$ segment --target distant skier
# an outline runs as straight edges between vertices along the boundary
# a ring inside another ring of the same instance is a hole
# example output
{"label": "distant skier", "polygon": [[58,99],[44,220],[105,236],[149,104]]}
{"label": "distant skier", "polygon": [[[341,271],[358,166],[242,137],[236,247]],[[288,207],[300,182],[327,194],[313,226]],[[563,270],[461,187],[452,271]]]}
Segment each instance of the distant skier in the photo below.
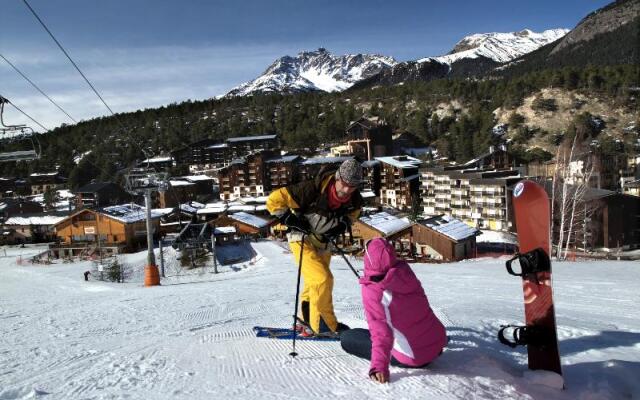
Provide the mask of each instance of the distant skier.
{"label": "distant skier", "polygon": [[342,347],[348,353],[370,360],[369,377],[377,382],[384,383],[389,381],[389,365],[412,368],[424,367],[439,356],[447,342],[446,332],[444,326],[433,312],[421,284],[406,261],[397,259],[393,245],[381,238],[376,238],[365,244],[364,275],[360,280],[366,319],[370,330],[362,329],[352,329],[343,333],[340,338]]}
{"label": "distant skier", "polygon": [[[325,334],[336,333],[349,328],[339,323],[334,313],[332,298],[333,276],[329,268],[331,257],[330,244],[331,240],[344,233],[359,216],[362,205],[362,198],[358,189],[362,179],[362,167],[356,160],[351,159],[342,163],[338,170],[321,173],[313,179],[275,190],[269,195],[266,205],[269,212],[290,228],[288,235],[288,242],[297,264],[302,256],[302,275],[304,279],[304,287],[301,297],[301,307],[302,318],[310,327],[313,333],[301,326],[302,335]],[[305,235],[304,246],[301,246],[303,234]]]}
{"label": "distant skier", "polygon": [[89,279],[90,271],[85,271],[84,273],[84,277],[85,281],[88,281]]}

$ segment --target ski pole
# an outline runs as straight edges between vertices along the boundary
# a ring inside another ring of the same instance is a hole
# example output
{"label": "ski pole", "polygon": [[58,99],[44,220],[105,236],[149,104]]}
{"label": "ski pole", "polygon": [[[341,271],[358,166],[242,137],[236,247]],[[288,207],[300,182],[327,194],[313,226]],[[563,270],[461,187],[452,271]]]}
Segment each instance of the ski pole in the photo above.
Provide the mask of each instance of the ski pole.
{"label": "ski pole", "polygon": [[331,241],[333,245],[338,251],[346,263],[356,276],[359,280],[360,277],[357,271],[349,261],[346,256],[344,252],[342,250],[337,244],[335,239],[331,239]]}
{"label": "ski pole", "polygon": [[300,289],[301,273],[303,257],[304,244],[306,233],[303,233],[300,248],[300,253],[298,271],[297,277],[296,292],[294,307],[292,333],[293,333],[292,344],[292,351],[289,355],[295,358],[298,354],[295,350],[296,338],[297,334],[296,329],[297,315],[299,296]]}

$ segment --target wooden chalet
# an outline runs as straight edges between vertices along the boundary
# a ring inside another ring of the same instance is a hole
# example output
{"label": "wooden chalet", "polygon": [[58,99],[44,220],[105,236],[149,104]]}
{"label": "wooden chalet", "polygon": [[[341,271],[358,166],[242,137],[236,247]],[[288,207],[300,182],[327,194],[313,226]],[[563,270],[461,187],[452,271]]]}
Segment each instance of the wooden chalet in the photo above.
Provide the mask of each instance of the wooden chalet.
{"label": "wooden chalet", "polygon": [[[58,255],[76,255],[84,251],[88,248],[109,248],[109,252],[116,253],[137,250],[146,247],[146,208],[135,204],[127,204],[108,207],[99,210],[85,209],[79,211],[62,220],[55,225],[56,232],[61,242],[59,246],[54,252],[59,251]],[[152,222],[155,235],[159,232],[159,219],[162,214],[152,210]]]}
{"label": "wooden chalet", "polygon": [[476,236],[481,232],[457,219],[447,216],[436,216],[431,218],[422,220],[412,226],[413,241],[415,248],[415,253],[420,257],[446,261],[458,261],[476,256]]}
{"label": "wooden chalet", "polygon": [[405,219],[394,216],[386,212],[381,212],[360,218],[352,225],[353,240],[355,244],[362,248],[367,241],[374,238],[380,237],[384,238],[393,243],[401,250],[405,249],[407,240],[410,240],[412,223]]}
{"label": "wooden chalet", "polygon": [[239,236],[249,236],[254,238],[263,237],[267,237],[269,234],[269,229],[273,221],[269,219],[266,219],[243,211],[225,215],[219,217],[213,222],[216,227],[234,227]]}

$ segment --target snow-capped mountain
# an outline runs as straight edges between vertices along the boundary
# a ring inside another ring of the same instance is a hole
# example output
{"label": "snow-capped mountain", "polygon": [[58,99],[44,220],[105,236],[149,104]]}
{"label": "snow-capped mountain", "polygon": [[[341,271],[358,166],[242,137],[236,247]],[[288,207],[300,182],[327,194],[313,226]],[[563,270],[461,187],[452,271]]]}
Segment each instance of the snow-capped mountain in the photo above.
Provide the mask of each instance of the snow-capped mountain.
{"label": "snow-capped mountain", "polygon": [[555,41],[567,34],[569,29],[556,29],[546,30],[540,33],[534,32],[528,29],[525,29],[519,32],[503,33],[486,33],[469,35],[465,37],[455,45],[452,51],[446,55],[435,57],[429,57],[417,60],[417,62],[424,62],[433,60],[451,65],[453,63],[462,59],[473,59],[481,57],[485,57],[493,60],[499,63],[505,63],[537,49],[542,46]]}
{"label": "snow-capped mountain", "polygon": [[379,55],[358,54],[354,55],[334,55],[323,48],[313,51],[300,53],[295,57],[286,56],[277,60],[260,76],[231,90],[226,96],[242,96],[257,92],[290,92],[323,91],[329,92],[345,90],[350,87],[356,82],[374,75],[397,64],[393,58]]}

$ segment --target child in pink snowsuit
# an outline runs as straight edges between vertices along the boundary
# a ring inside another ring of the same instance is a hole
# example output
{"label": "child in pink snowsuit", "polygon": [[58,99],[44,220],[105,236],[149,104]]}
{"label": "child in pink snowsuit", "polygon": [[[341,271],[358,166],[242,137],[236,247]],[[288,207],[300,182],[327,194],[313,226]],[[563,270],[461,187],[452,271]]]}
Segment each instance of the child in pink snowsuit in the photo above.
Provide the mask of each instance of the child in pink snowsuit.
{"label": "child in pink snowsuit", "polygon": [[424,367],[440,355],[447,342],[446,332],[443,325],[433,312],[421,284],[406,261],[397,259],[393,246],[381,237],[370,241],[365,248],[364,267],[364,276],[360,280],[365,313],[370,331],[363,329],[352,329],[341,333],[341,345],[346,352],[371,360],[369,376],[376,381],[383,383],[389,381],[389,365],[414,368]]}

